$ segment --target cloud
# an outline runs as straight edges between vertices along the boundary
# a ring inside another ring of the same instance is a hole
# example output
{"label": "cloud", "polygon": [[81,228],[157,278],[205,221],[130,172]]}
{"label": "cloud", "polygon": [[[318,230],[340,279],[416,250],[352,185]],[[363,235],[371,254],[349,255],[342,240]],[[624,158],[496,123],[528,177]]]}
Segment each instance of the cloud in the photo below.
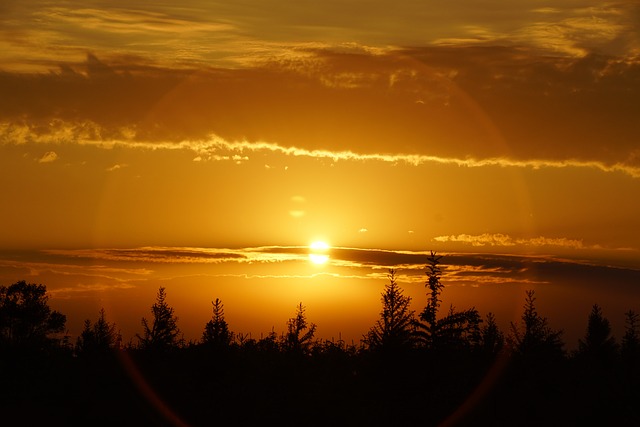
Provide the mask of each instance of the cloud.
{"label": "cloud", "polygon": [[[44,262],[25,262],[17,260],[0,260],[0,266],[21,266],[39,271],[57,271],[77,274],[84,270],[87,275],[107,278],[123,276],[120,280],[129,283],[137,277],[147,276],[152,272],[147,265],[188,264],[192,265],[207,264],[224,266],[240,264],[251,271],[259,265],[273,265],[279,263],[308,264],[309,247],[305,246],[263,246],[232,249],[221,248],[165,247],[148,247],[124,249],[48,250],[40,252],[51,258]],[[442,252],[443,282],[447,284],[462,284],[475,285],[505,283],[533,284],[552,283],[588,284],[593,287],[618,280],[617,286],[631,287],[640,276],[640,266],[622,267],[588,261],[537,255],[510,255],[483,253]],[[429,251],[407,251],[334,247],[330,249],[330,274],[366,277],[378,276],[383,279],[388,268],[398,269],[402,282],[421,283],[425,280],[424,271]],[[500,242],[511,239],[504,235],[481,238],[485,241]],[[122,262],[127,263],[136,262],[141,268],[134,269],[121,267]],[[85,267],[87,260],[98,261],[105,265]],[[284,275],[291,275],[295,268],[291,266]],[[238,274],[255,274],[246,271]]]}
{"label": "cloud", "polygon": [[120,283],[114,284],[108,283],[86,284],[81,283],[76,285],[48,290],[48,294],[57,299],[71,299],[92,296],[96,293],[101,293],[121,289],[127,290],[136,288],[134,285],[127,283]]}
{"label": "cloud", "polygon": [[[125,129],[116,138],[96,139],[83,132],[88,128],[100,129],[95,123],[74,124],[68,123],[57,133],[38,134],[27,131],[22,133],[30,142],[39,144],[56,143],[67,137],[67,141],[73,141],[80,145],[91,145],[107,149],[119,146],[133,149],[166,150],[190,150],[197,154],[193,162],[214,161],[232,161],[238,165],[250,159],[245,153],[270,153],[295,157],[304,157],[336,161],[372,161],[390,163],[402,163],[415,166],[430,164],[438,164],[474,168],[492,167],[538,169],[548,168],[555,169],[575,168],[596,170],[609,173],[622,173],[634,178],[640,178],[640,166],[638,166],[636,150],[628,154],[626,161],[611,163],[605,161],[569,159],[560,160],[538,159],[517,160],[504,157],[493,157],[483,158],[467,157],[463,158],[421,154],[399,154],[365,153],[349,150],[336,151],[328,150],[311,150],[294,146],[284,146],[274,142],[241,140],[237,141],[228,141],[216,135],[211,135],[204,139],[159,142],[139,140],[127,138]],[[4,131],[0,125],[0,141],[5,143],[18,142],[13,137],[17,132],[11,124],[5,123]],[[58,156],[53,152],[48,152],[39,162],[54,161]],[[112,171],[128,166],[127,164],[116,164],[106,169]]]}
{"label": "cloud", "polygon": [[[464,234],[445,236],[437,236],[431,240],[444,243],[450,242],[453,243],[462,243],[469,244],[473,246],[501,246],[505,247],[516,246],[541,247],[549,246],[576,249],[585,249],[588,247],[583,244],[582,240],[563,238],[552,238],[540,236],[533,238],[513,238],[509,235],[498,233],[493,234],[486,233],[479,235],[474,235]],[[597,245],[590,248],[601,248]]]}
{"label": "cloud", "polygon": [[105,61],[89,54],[83,63],[68,63],[48,74],[0,73],[0,90],[4,95],[0,103],[0,144],[90,144],[107,149],[117,146],[147,149],[190,149],[197,160],[245,162],[251,152],[341,160],[400,162],[419,165],[433,162],[470,167],[583,168],[640,176],[637,152],[640,85],[640,63],[630,58],[592,54],[577,57],[545,56],[533,48],[485,46],[435,46],[374,53],[305,48],[305,58],[275,58],[249,69],[175,68],[153,66],[142,58],[116,55]]}
{"label": "cloud", "polygon": [[40,163],[50,163],[54,161],[58,158],[58,155],[53,151],[49,151],[44,154],[38,161]]}
{"label": "cloud", "polygon": [[111,172],[127,167],[129,166],[126,164],[114,164],[106,169],[106,171]]}
{"label": "cloud", "polygon": [[27,2],[5,1],[2,6],[0,47],[6,54],[5,64],[18,68],[43,70],[46,65],[74,60],[84,52],[94,50],[114,55],[116,51],[147,58],[152,62],[184,66],[202,63],[212,66],[254,63],[276,57],[291,58],[301,54],[301,46],[321,45],[315,40],[324,40],[321,46],[336,49],[358,39],[362,51],[383,50],[393,46],[413,46],[446,42],[452,44],[493,43],[503,45],[535,46],[545,55],[562,53],[572,55],[599,50],[608,53],[633,53],[636,47],[638,6],[634,1],[594,3],[582,1],[556,2],[550,7],[533,0],[510,2],[487,1],[480,3],[466,2],[462,8],[459,4],[436,4],[432,1],[396,3],[392,9],[385,1],[370,1],[365,9],[357,0],[324,1],[311,8],[288,0],[250,1],[237,3],[184,1],[179,8],[156,2],[136,2],[130,5],[74,0],[63,3]]}
{"label": "cloud", "polygon": [[563,13],[556,9],[543,8],[536,11],[549,14],[548,19],[523,25],[514,35],[514,39],[521,43],[528,43],[546,50],[555,50],[566,54],[582,56],[595,52],[606,52],[610,54],[628,54],[638,48],[638,42],[632,40],[638,29],[638,23],[633,21],[633,16],[638,14],[638,6],[628,2],[621,2],[616,4],[608,3],[586,7],[577,7],[569,13]]}
{"label": "cloud", "polygon": [[10,283],[25,275],[38,277],[38,282],[47,284],[48,292],[57,298],[66,298],[91,295],[97,292],[104,292],[114,289],[131,289],[135,284],[142,283],[153,277],[154,272],[146,266],[139,264],[135,266],[125,266],[115,265],[107,261],[97,264],[87,264],[84,259],[71,256],[50,255],[44,252],[24,252],[17,254],[12,254],[5,251],[0,254],[0,279],[4,283]]}
{"label": "cloud", "polygon": [[235,249],[215,248],[169,247],[145,247],[129,249],[98,249],[76,250],[48,250],[43,252],[54,255],[68,257],[114,261],[130,261],[169,264],[199,264],[244,263],[274,263],[287,261],[306,260],[308,255],[308,246],[265,246]]}
{"label": "cloud", "polygon": [[[583,161],[575,159],[559,160],[532,159],[526,160],[517,160],[506,158],[476,158],[470,157],[462,158],[414,154],[401,154],[360,153],[352,151],[310,150],[293,146],[282,146],[276,143],[261,141],[226,141],[216,136],[212,136],[208,141],[183,141],[174,148],[188,147],[202,153],[215,153],[220,151],[245,153],[250,152],[260,153],[268,152],[296,157],[305,157],[338,161],[378,161],[390,163],[403,163],[418,166],[432,163],[474,168],[479,167],[503,167],[537,169],[548,168],[558,169],[567,168],[580,168],[593,169],[605,172],[620,172],[635,178],[640,178],[640,166],[629,165],[624,163],[609,164],[601,161]],[[229,160],[229,156],[224,156],[209,154],[208,159],[216,161],[223,160]],[[137,143],[132,145],[154,147],[154,144]]]}
{"label": "cloud", "polygon": [[468,243],[474,246],[482,246],[486,245],[495,246],[511,246],[515,245],[510,236],[502,234],[489,234],[477,235],[459,234],[461,235],[442,236],[434,237],[433,240],[439,242],[459,242]]}

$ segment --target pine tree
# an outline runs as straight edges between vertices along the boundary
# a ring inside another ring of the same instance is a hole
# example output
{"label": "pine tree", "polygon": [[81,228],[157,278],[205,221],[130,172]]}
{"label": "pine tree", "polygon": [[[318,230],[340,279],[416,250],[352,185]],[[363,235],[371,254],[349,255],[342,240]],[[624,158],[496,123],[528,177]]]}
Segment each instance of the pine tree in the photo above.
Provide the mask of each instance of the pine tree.
{"label": "pine tree", "polygon": [[167,304],[165,288],[160,287],[156,297],[156,301],[151,308],[153,319],[151,326],[146,318],[142,317],[143,336],[137,335],[141,347],[146,349],[165,350],[179,346],[182,340],[178,338],[180,333],[177,323],[178,318],[174,314],[174,309]]}
{"label": "pine tree", "polygon": [[379,349],[391,352],[409,348],[413,345],[415,325],[414,318],[414,311],[410,310],[411,297],[403,295],[403,291],[397,283],[394,269],[389,269],[389,282],[385,287],[381,299],[383,307],[380,317],[364,337],[364,341],[367,346],[372,349]]}
{"label": "pine tree", "polygon": [[640,368],[640,315],[632,310],[625,313],[625,333],[622,340],[621,351],[622,358],[625,365],[632,375],[638,375],[638,368]]}
{"label": "pine tree", "polygon": [[308,353],[314,336],[315,335],[316,325],[312,323],[308,324],[306,319],[305,308],[301,303],[297,306],[296,315],[287,321],[287,333],[284,338],[283,346],[288,351],[306,354]]}
{"label": "pine tree", "polygon": [[442,271],[439,265],[442,257],[431,251],[427,261],[426,273],[428,279],[425,285],[428,291],[426,306],[419,316],[419,320],[415,323],[417,331],[416,335],[425,347],[431,349],[452,349],[477,345],[480,338],[479,325],[482,321],[477,310],[473,308],[462,311],[456,311],[451,306],[447,315],[438,320],[438,313],[441,301],[440,296],[444,286],[441,282]]}
{"label": "pine tree", "polygon": [[257,344],[257,348],[261,351],[267,353],[276,353],[280,350],[278,336],[273,327],[272,330],[265,336],[258,340]]}
{"label": "pine tree", "polygon": [[427,260],[428,261],[426,274],[428,279],[425,285],[429,292],[426,306],[420,315],[420,318],[425,326],[424,330],[428,341],[433,341],[437,333],[437,315],[440,304],[440,294],[444,286],[442,284],[440,280],[441,276],[441,270],[439,266],[442,256],[437,256],[432,250]]}
{"label": "pine tree", "polygon": [[612,364],[617,355],[617,345],[614,338],[611,335],[611,328],[608,319],[604,318],[602,314],[602,310],[596,303],[593,307],[588,319],[588,325],[586,334],[584,340],[580,339],[578,343],[578,350],[575,357],[585,360],[590,364],[602,366]]}
{"label": "pine tree", "polygon": [[103,353],[115,348],[119,347],[121,340],[120,334],[116,330],[116,324],[107,322],[104,307],[99,311],[99,317],[95,324],[92,324],[90,320],[86,319],[84,323],[84,328],[76,343],[76,352],[85,354],[98,353]]}
{"label": "pine tree", "polygon": [[228,347],[230,345],[234,335],[229,330],[228,325],[224,317],[224,310],[222,302],[217,297],[216,300],[212,302],[213,308],[212,318],[207,323],[204,330],[202,340],[204,344],[218,348]]}
{"label": "pine tree", "polygon": [[481,318],[477,310],[473,308],[461,311],[456,311],[452,305],[447,315],[437,321],[436,338],[437,345],[443,349],[470,349],[478,346],[481,338],[480,329]]}
{"label": "pine tree", "polygon": [[554,331],[548,326],[548,322],[546,318],[539,315],[535,306],[535,293],[532,289],[526,292],[526,298],[522,318],[522,325],[511,322],[511,333],[509,337],[509,342],[512,349],[515,353],[533,360],[537,358],[543,359],[563,357],[563,343],[561,339],[562,331]]}
{"label": "pine tree", "polygon": [[481,330],[480,346],[482,353],[488,356],[495,356],[502,350],[505,340],[504,335],[498,327],[493,313],[489,312],[486,317],[486,323]]}

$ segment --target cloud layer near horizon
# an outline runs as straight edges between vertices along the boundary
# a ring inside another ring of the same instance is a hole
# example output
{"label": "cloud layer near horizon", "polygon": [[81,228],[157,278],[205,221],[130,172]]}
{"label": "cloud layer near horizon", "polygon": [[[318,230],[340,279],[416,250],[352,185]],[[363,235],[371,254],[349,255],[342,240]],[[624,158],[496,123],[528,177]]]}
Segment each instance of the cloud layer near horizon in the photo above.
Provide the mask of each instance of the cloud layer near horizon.
{"label": "cloud layer near horizon", "polygon": [[[289,277],[293,271],[296,277],[301,277],[299,266],[310,265],[309,246],[266,246],[247,248],[217,248],[149,247],[122,249],[56,249],[36,251],[1,252],[0,264],[3,281],[17,280],[21,274],[35,278],[56,274],[67,276],[79,275],[99,281],[105,280],[132,286],[138,282],[165,280],[161,277],[174,269],[171,265],[192,265],[197,270],[211,277],[228,275],[229,271],[226,267],[235,265],[250,275],[262,269],[261,265],[268,268],[272,277]],[[588,281],[593,286],[605,279],[599,275],[607,275],[621,279],[617,286],[632,286],[640,274],[638,268],[605,265],[592,261],[537,255],[533,256],[508,254],[476,253],[459,253],[443,253],[443,281],[452,284],[480,286],[488,284],[507,283],[533,284],[554,283],[560,278],[566,281],[573,273],[572,282],[576,284],[594,274]],[[334,274],[338,277],[370,279],[375,278],[384,279],[389,268],[397,269],[399,280],[404,283],[424,282],[424,271],[429,252],[350,248],[330,248],[329,264],[322,268],[328,274]],[[318,273],[317,269],[305,267],[309,278]],[[221,266],[207,269],[206,265]],[[273,269],[280,270],[274,276]]]}

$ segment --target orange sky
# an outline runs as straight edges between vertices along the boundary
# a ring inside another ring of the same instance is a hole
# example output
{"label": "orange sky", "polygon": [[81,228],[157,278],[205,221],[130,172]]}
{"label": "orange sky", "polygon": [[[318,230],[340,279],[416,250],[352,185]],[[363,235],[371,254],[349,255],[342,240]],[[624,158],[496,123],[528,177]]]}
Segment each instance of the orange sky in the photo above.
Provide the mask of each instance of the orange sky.
{"label": "orange sky", "polygon": [[[419,261],[377,256],[437,250],[448,254],[451,304],[497,311],[507,323],[513,306],[519,309],[526,288],[535,286],[559,327],[580,331],[592,304],[598,301],[614,324],[621,324],[623,310],[639,310],[640,232],[640,8],[636,2],[596,3],[584,1],[464,2],[349,1],[146,2],[8,1],[0,5],[0,223],[0,277],[4,286],[23,279],[46,284],[52,292],[52,303],[64,308],[72,333],[102,305],[113,305],[112,315],[131,336],[150,307],[157,287],[168,283],[169,301],[174,297],[187,338],[198,338],[214,298],[221,297],[237,331],[267,332],[281,329],[301,299],[326,337],[340,332],[357,337],[376,319],[387,266],[402,266],[401,279],[420,310]],[[311,265],[305,247],[317,239],[347,250],[333,250],[327,265]],[[572,312],[562,312],[568,294],[582,301]],[[351,319],[339,308],[355,304]],[[574,318],[579,326],[564,326]]]}

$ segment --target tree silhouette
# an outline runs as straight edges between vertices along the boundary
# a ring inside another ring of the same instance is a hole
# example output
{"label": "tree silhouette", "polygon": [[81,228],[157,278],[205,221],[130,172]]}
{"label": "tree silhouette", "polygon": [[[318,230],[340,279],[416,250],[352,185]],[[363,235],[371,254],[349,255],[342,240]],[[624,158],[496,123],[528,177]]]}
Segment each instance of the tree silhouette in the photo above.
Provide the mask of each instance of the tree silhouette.
{"label": "tree silhouette", "polygon": [[142,348],[158,350],[165,350],[179,346],[182,342],[178,337],[180,333],[177,323],[178,318],[174,314],[174,309],[167,304],[165,288],[160,286],[156,297],[156,301],[151,308],[153,319],[151,326],[144,316],[141,321],[143,328],[143,336],[136,334]]}
{"label": "tree silhouette", "polygon": [[522,325],[511,322],[511,333],[509,337],[509,342],[511,347],[514,352],[522,356],[530,357],[532,360],[539,356],[543,358],[554,357],[561,357],[563,354],[563,343],[561,339],[562,331],[554,331],[548,325],[547,319],[539,315],[535,306],[535,291],[529,289],[526,293],[526,298],[522,318]]}
{"label": "tree silhouette", "polygon": [[482,353],[489,356],[494,356],[502,350],[505,341],[503,332],[498,327],[493,313],[489,312],[486,317],[486,322],[480,332],[480,348]]}
{"label": "tree silhouette", "polygon": [[584,338],[579,340],[576,356],[586,361],[591,364],[600,366],[609,365],[613,362],[617,355],[617,345],[613,336],[611,336],[611,329],[609,321],[602,314],[602,309],[596,304],[594,304],[588,319],[588,325],[586,334]]}
{"label": "tree silhouette", "polygon": [[431,251],[427,261],[426,272],[428,279],[424,286],[428,289],[428,297],[426,306],[419,316],[419,320],[415,324],[417,329],[416,334],[421,343],[427,348],[434,349],[438,348],[442,349],[449,348],[464,347],[477,344],[480,338],[479,325],[482,321],[477,310],[473,308],[456,312],[452,305],[447,315],[438,320],[438,313],[441,301],[440,295],[444,286],[441,282],[442,271],[439,265],[442,257]]}
{"label": "tree silhouette", "polygon": [[6,348],[40,350],[53,345],[60,345],[60,340],[51,337],[50,335],[64,331],[66,316],[56,311],[52,311],[48,305],[48,297],[46,291],[46,286],[39,284],[33,284],[20,281],[7,287],[0,286],[0,348]]}
{"label": "tree silhouette", "polygon": [[437,316],[440,304],[440,294],[444,286],[442,284],[440,280],[441,276],[441,270],[439,266],[442,256],[437,256],[432,250],[427,260],[427,270],[426,272],[428,279],[424,286],[428,289],[428,297],[426,306],[419,316],[421,322],[416,325],[420,328],[420,336],[427,347],[432,347],[438,335],[438,329]]}
{"label": "tree silhouette", "polygon": [[88,318],[84,323],[84,328],[76,343],[76,352],[82,354],[88,354],[103,353],[119,347],[121,340],[120,332],[117,332],[115,323],[111,323],[107,322],[104,307],[99,311],[99,318],[93,325]]}
{"label": "tree silhouette", "polygon": [[447,315],[437,321],[437,330],[436,341],[439,347],[449,349],[460,349],[464,348],[469,349],[478,346],[481,338],[480,329],[481,318],[477,310],[473,308],[461,311],[456,311],[452,305]]}
{"label": "tree silhouette", "polygon": [[388,277],[389,281],[384,290],[381,299],[383,307],[380,314],[380,318],[364,337],[365,344],[370,348],[375,350],[396,351],[409,348],[413,345],[415,325],[414,316],[414,311],[410,309],[411,297],[403,295],[403,291],[396,282],[395,270],[390,268]]}
{"label": "tree silhouette", "polygon": [[638,375],[638,365],[640,365],[640,315],[632,310],[625,313],[625,332],[622,339],[621,354],[623,361],[625,365],[632,375]]}
{"label": "tree silhouette", "polygon": [[202,340],[203,343],[217,348],[222,348],[227,347],[230,345],[234,335],[229,330],[228,325],[224,317],[224,310],[222,302],[217,297],[216,300],[212,302],[213,308],[212,318],[207,323],[204,330]]}
{"label": "tree silhouette", "polygon": [[313,341],[313,338],[315,334],[316,326],[314,323],[308,324],[306,319],[305,308],[301,303],[297,306],[296,315],[287,321],[287,332],[284,338],[283,345],[286,351],[297,352],[307,354]]}
{"label": "tree silhouette", "polygon": [[266,353],[274,353],[280,350],[278,337],[273,327],[272,330],[265,336],[258,340],[257,345],[258,349]]}

